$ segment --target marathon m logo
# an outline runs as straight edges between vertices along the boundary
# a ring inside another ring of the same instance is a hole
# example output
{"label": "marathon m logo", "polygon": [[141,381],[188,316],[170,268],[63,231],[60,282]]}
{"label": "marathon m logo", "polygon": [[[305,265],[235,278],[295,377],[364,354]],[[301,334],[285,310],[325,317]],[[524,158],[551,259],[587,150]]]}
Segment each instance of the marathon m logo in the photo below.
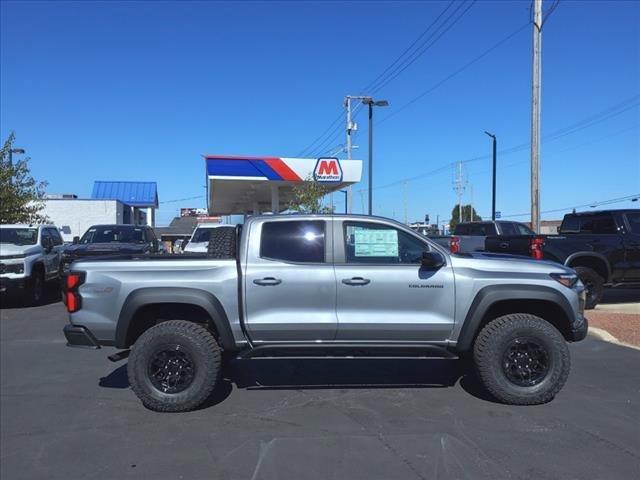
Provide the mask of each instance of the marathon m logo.
{"label": "marathon m logo", "polygon": [[319,158],[314,169],[313,179],[317,182],[341,182],[343,177],[342,168],[337,158]]}

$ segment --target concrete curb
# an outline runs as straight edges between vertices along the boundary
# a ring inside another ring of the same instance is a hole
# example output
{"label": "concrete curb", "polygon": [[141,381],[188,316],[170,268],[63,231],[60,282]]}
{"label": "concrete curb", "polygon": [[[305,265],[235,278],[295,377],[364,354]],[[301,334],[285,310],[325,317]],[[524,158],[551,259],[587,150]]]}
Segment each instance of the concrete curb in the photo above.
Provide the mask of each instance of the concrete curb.
{"label": "concrete curb", "polygon": [[620,341],[606,330],[595,327],[589,326],[588,331],[589,335],[593,336],[603,341],[630,348],[640,351],[640,347],[623,342]]}

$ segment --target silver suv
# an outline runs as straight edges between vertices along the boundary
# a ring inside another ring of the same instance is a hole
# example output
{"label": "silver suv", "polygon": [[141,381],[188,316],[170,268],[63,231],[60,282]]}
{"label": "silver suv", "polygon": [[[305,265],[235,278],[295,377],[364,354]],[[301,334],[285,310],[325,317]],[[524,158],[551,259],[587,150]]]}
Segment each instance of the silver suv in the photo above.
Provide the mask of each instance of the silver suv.
{"label": "silver suv", "polygon": [[71,265],[64,296],[71,320],[64,330],[69,345],[96,348],[112,346],[127,350],[111,356],[114,361],[129,356],[128,375],[133,390],[147,407],[162,411],[181,411],[196,408],[213,392],[221,375],[221,352],[245,358],[301,356],[427,356],[472,358],[482,383],[498,400],[513,404],[536,404],[552,400],[568,378],[570,363],[566,342],[584,339],[588,329],[583,313],[584,289],[573,270],[558,264],[496,254],[452,254],[404,225],[377,216],[281,215],[250,218],[243,227],[212,229],[208,255],[76,261]]}
{"label": "silver suv", "polygon": [[0,226],[0,293],[17,293],[23,296],[30,303],[36,305],[43,301],[45,282],[58,278],[60,262],[63,246],[62,238],[57,228],[52,225],[5,224]]}

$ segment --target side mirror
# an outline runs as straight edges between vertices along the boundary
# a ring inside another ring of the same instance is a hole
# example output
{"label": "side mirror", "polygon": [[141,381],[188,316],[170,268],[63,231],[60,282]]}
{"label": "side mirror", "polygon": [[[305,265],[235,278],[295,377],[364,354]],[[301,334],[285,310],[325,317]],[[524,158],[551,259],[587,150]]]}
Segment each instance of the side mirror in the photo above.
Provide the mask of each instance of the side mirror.
{"label": "side mirror", "polygon": [[559,233],[560,233],[561,229],[561,227],[559,226],[556,227],[556,232]]}
{"label": "side mirror", "polygon": [[421,267],[427,269],[436,269],[440,268],[445,265],[445,260],[443,256],[439,253],[435,251],[425,251],[422,256]]}
{"label": "side mirror", "polygon": [[44,248],[46,253],[50,253],[52,251],[54,244],[53,246],[53,241],[51,238],[47,237],[45,239],[44,237],[43,246]]}
{"label": "side mirror", "polygon": [[74,236],[73,239],[73,244],[75,245],[79,244],[80,241],[80,237],[78,236]]}

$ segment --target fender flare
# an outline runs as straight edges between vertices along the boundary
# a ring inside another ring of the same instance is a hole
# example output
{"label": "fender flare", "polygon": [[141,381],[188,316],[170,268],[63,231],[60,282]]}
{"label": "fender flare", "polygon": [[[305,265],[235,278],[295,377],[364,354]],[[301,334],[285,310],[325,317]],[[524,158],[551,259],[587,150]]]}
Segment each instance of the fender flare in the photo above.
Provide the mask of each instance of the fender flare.
{"label": "fender flare", "polygon": [[521,300],[525,302],[529,300],[537,300],[550,302],[559,306],[565,314],[568,321],[567,330],[571,331],[571,324],[574,320],[575,315],[567,298],[555,289],[539,285],[496,285],[482,288],[476,295],[467,314],[456,344],[456,350],[463,351],[470,351],[473,341],[481,326],[483,318],[492,306],[498,302],[505,301]]}
{"label": "fender flare", "polygon": [[168,287],[149,287],[135,290],[129,294],[121,309],[116,329],[115,345],[119,348],[128,348],[127,337],[131,323],[137,311],[141,308],[148,305],[167,303],[179,303],[201,307],[207,312],[218,334],[221,345],[224,349],[231,350],[235,349],[235,340],[225,311],[219,300],[212,293],[202,290],[190,288]]}
{"label": "fender flare", "polygon": [[609,282],[611,278],[611,267],[609,262],[607,258],[603,255],[596,252],[577,252],[572,254],[565,260],[564,265],[567,266],[574,260],[584,257],[589,257],[598,259],[604,263],[607,274],[607,278],[604,279],[605,283]]}

